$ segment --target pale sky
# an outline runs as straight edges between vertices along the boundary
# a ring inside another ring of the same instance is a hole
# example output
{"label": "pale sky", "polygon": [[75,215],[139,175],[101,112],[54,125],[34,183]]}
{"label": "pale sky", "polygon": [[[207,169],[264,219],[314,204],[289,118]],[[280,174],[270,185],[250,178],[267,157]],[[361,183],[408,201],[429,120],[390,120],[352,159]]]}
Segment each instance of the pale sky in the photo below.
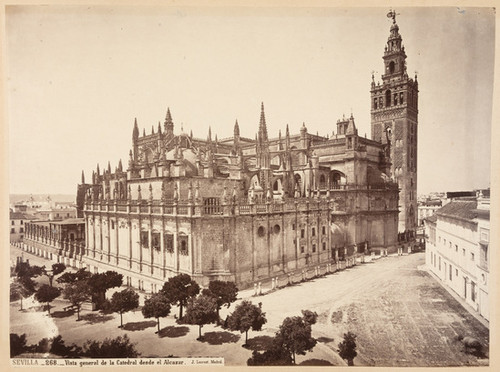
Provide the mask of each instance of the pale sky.
{"label": "pale sky", "polygon": [[[102,170],[110,160],[113,170],[121,157],[125,167],[131,146],[134,117],[138,118],[141,136],[145,126],[147,134],[164,119],[167,107],[171,110],[176,132],[192,130],[195,137],[206,138],[210,126],[219,139],[232,136],[234,123],[237,118],[242,136],[254,138],[259,123],[260,103],[264,102],[269,135],[275,138],[288,124],[293,135],[305,121],[309,132],[325,135],[336,129],[336,120],[352,112],[360,134],[370,136],[370,87],[372,70],[378,82],[383,71],[382,56],[392,20],[386,17],[389,8],[358,8],[288,9],[278,8],[190,9],[186,8],[18,6],[6,8],[6,105],[9,128],[10,193],[75,193],[83,169],[88,181],[98,162]],[[408,73],[412,76],[418,71],[419,90],[418,161],[418,192],[466,190],[489,187],[490,144],[494,56],[495,17],[492,8],[399,8],[397,20],[406,50]]]}

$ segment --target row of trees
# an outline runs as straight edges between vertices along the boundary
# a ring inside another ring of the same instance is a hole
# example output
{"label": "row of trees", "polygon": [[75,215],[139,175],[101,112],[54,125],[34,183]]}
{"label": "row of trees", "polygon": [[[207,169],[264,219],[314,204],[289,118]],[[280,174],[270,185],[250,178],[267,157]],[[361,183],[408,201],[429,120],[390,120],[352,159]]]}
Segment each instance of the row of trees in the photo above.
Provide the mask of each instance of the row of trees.
{"label": "row of trees", "polygon": [[[274,337],[268,350],[263,352],[253,351],[252,357],[248,359],[247,364],[251,366],[287,365],[296,364],[296,355],[304,355],[313,349],[317,343],[316,339],[312,337],[312,325],[316,323],[317,319],[317,313],[307,310],[303,310],[301,316],[288,317],[284,319]],[[350,332],[344,334],[344,340],[338,344],[340,357],[348,362],[349,367],[353,365],[353,359],[357,356],[356,347],[356,335]]]}
{"label": "row of trees", "polygon": [[[238,289],[234,283],[216,280],[209,283],[209,287],[200,292],[200,286],[186,274],[180,274],[169,279],[158,293],[154,294],[145,300],[142,310],[144,317],[149,318],[156,318],[157,322],[157,332],[160,332],[160,318],[168,316],[171,310],[171,306],[175,305],[179,307],[178,323],[194,324],[199,326],[199,336],[201,339],[201,328],[206,324],[215,323],[220,324],[220,309],[224,306],[229,307],[237,298]],[[183,312],[186,307],[186,315],[184,316]]]}
{"label": "row of trees", "polygon": [[[21,297],[21,309],[22,307],[22,297],[34,293],[37,300],[48,305],[50,315],[50,303],[62,293],[77,311],[77,320],[80,320],[80,310],[83,303],[91,300],[101,309],[110,310],[120,314],[120,327],[123,328],[123,314],[139,308],[139,296],[133,289],[129,288],[114,293],[110,301],[106,300],[106,291],[111,288],[122,286],[122,275],[112,271],[98,274],[92,274],[84,269],[73,272],[66,272],[55,281],[64,285],[63,290],[53,286],[54,277],[66,271],[64,264],[53,264],[51,270],[46,270],[45,267],[31,266],[25,263],[19,263],[16,268],[16,278],[11,288],[11,297],[15,294]],[[161,290],[145,299],[142,313],[145,318],[156,318],[158,330],[154,333],[160,333],[160,319],[169,315],[173,306],[178,306],[179,312],[177,319],[178,323],[199,325],[199,340],[202,339],[202,327],[207,324],[216,323],[221,325],[220,310],[223,306],[229,307],[237,298],[238,289],[233,282],[211,281],[208,288],[201,290],[199,285],[186,274],[180,274],[166,281]],[[302,316],[286,317],[275,335],[269,349],[263,352],[254,351],[247,365],[286,365],[295,364],[297,355],[303,355],[314,348],[317,342],[312,336],[312,325],[316,323],[317,314],[308,310],[302,310]],[[248,342],[248,330],[260,331],[267,320],[261,304],[255,305],[248,301],[242,301],[226,319],[223,326],[230,330],[245,333],[245,347]],[[356,354],[355,334],[348,332],[339,346],[339,355],[351,365]],[[45,274],[49,280],[49,284],[43,284],[37,289],[33,278]]]}
{"label": "row of trees", "polygon": [[135,347],[136,344],[131,342],[127,335],[117,337],[113,339],[107,337],[104,341],[88,340],[81,347],[74,344],[66,346],[61,334],[51,339],[45,338],[39,341],[38,344],[27,345],[26,334],[19,335],[12,333],[10,335],[10,356],[14,357],[23,353],[48,353],[67,358],[131,358],[141,356]]}
{"label": "row of trees", "polygon": [[[100,273],[92,274],[85,269],[81,269],[76,272],[64,272],[66,268],[65,264],[59,263],[53,264],[50,270],[43,266],[32,266],[25,262],[18,262],[14,271],[15,275],[10,290],[11,300],[21,299],[21,311],[23,306],[22,302],[23,298],[34,294],[37,301],[47,304],[48,312],[50,315],[50,303],[62,294],[65,299],[69,300],[71,304],[77,311],[77,320],[80,320],[80,315],[81,305],[87,301],[91,301],[95,304],[97,309],[99,309],[106,305],[106,301],[105,294],[108,289],[121,286],[123,280],[123,276],[113,271],[108,271],[104,273]],[[47,276],[49,284],[41,284],[39,287],[34,279],[40,276]],[[62,274],[55,280],[59,284],[63,284],[63,289],[54,285],[54,279],[58,274]]]}

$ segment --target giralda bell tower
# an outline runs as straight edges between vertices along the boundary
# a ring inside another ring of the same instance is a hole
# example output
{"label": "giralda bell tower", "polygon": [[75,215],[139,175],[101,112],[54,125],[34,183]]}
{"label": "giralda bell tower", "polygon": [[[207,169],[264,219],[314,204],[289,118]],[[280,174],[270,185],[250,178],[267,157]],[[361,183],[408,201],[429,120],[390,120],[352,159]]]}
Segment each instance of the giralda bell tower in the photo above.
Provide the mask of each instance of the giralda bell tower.
{"label": "giralda bell tower", "polygon": [[393,19],[389,37],[386,44],[383,57],[384,65],[384,72],[382,76],[382,83],[376,83],[372,74],[371,93],[371,139],[387,144],[391,159],[391,175],[398,183],[400,189],[399,202],[400,211],[398,228],[399,232],[415,231],[417,226],[417,159],[418,117],[418,84],[416,74],[414,80],[408,77],[406,65],[406,57],[405,50],[396,20],[396,11],[390,11],[387,16]]}

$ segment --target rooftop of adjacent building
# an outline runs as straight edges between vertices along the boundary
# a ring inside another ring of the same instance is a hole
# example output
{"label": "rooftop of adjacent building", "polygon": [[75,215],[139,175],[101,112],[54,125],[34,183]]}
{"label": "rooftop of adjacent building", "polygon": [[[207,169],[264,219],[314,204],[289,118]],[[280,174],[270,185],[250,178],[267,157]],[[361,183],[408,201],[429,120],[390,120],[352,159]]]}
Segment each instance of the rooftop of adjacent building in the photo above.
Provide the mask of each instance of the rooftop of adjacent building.
{"label": "rooftop of adjacent building", "polygon": [[82,218],[69,218],[69,219],[53,221],[45,221],[47,220],[41,221],[34,221],[31,223],[42,226],[57,225],[67,225],[84,224],[86,219]]}
{"label": "rooftop of adjacent building", "polygon": [[32,216],[31,215],[19,212],[10,211],[10,217],[9,215],[10,220],[31,220],[36,218]]}
{"label": "rooftop of adjacent building", "polygon": [[477,209],[477,200],[471,198],[466,197],[454,200],[444,206],[435,212],[437,216],[452,217],[467,220],[471,220],[476,219],[477,213],[473,212]]}
{"label": "rooftop of adjacent building", "polygon": [[451,201],[436,211],[435,216],[426,220],[434,223],[439,216],[445,217],[449,217],[464,220],[471,221],[471,222],[478,218],[483,219],[490,219],[490,205],[489,201],[490,189],[483,190],[468,192],[464,192],[450,193],[455,196]]}

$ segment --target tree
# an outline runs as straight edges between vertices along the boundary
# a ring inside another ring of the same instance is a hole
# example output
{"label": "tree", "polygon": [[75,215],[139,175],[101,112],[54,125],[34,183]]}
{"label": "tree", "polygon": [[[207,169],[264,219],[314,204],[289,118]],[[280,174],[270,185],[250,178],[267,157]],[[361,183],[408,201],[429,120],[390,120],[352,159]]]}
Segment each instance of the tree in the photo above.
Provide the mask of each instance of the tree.
{"label": "tree", "polygon": [[139,296],[133,289],[127,288],[120,292],[115,292],[112,297],[111,301],[111,305],[114,312],[118,312],[120,315],[121,324],[118,328],[123,328],[123,321],[122,317],[123,313],[133,310],[139,306]]}
{"label": "tree", "polygon": [[245,300],[236,306],[235,310],[228,318],[228,328],[234,331],[240,331],[241,333],[245,332],[245,346],[248,341],[248,332],[250,328],[254,331],[260,331],[262,327],[267,321],[265,317],[265,313],[262,310],[262,302],[257,306],[253,304],[249,301]]}
{"label": "tree", "polygon": [[188,324],[194,324],[199,326],[199,335],[198,340],[202,339],[201,331],[202,325],[213,323],[217,321],[217,304],[216,299],[210,296],[201,295],[196,298],[192,299],[189,303],[186,310],[186,314],[184,318],[184,322]]}
{"label": "tree", "polygon": [[145,318],[149,318],[153,317],[157,319],[157,330],[156,334],[160,332],[160,317],[165,317],[169,315],[171,308],[170,301],[163,293],[159,292],[154,294],[150,297],[146,299],[144,305],[142,309],[142,313]]}
{"label": "tree", "polygon": [[102,342],[92,340],[88,340],[83,346],[83,350],[82,352],[83,356],[93,358],[135,358],[141,355],[135,348],[136,344],[131,342],[127,335],[123,336],[119,336],[114,339],[107,338]]}
{"label": "tree", "polygon": [[43,274],[43,269],[45,268],[38,266],[32,266],[27,262],[18,262],[16,265],[15,272],[17,277],[19,278],[26,277],[33,278]]}
{"label": "tree", "polygon": [[36,291],[36,284],[33,279],[38,276],[43,274],[43,267],[37,266],[31,266],[26,262],[17,262],[15,269],[16,276],[21,284],[30,292],[33,293]]}
{"label": "tree", "polygon": [[356,345],[356,337],[357,337],[354,333],[350,332],[344,333],[343,341],[338,344],[339,350],[339,356],[343,359],[347,360],[349,367],[354,365],[353,359],[357,356]]}
{"label": "tree", "polygon": [[26,349],[26,334],[19,335],[14,333],[10,333],[10,356],[13,357],[17,355],[22,354]]}
{"label": "tree", "polygon": [[81,320],[80,319],[80,313],[81,305],[86,301],[90,300],[90,290],[87,281],[77,281],[72,284],[68,284],[63,291],[63,297],[71,302],[72,305],[76,307],[77,311],[77,321]]}
{"label": "tree", "polygon": [[292,360],[290,354],[285,350],[280,348],[273,340],[271,348],[261,353],[255,350],[252,353],[252,357],[247,360],[247,366],[273,366],[292,365]]}
{"label": "tree", "polygon": [[228,309],[232,302],[236,301],[237,297],[238,289],[234,282],[231,282],[215,280],[210,282],[208,289],[204,289],[202,293],[206,295],[211,296],[215,298],[217,303],[217,322],[220,322],[220,318],[219,313],[221,306],[226,305]]}
{"label": "tree", "polygon": [[170,304],[179,306],[179,320],[183,319],[183,307],[187,305],[187,301],[191,298],[195,297],[199,293],[200,289],[199,285],[194,281],[191,278],[188,274],[180,274],[176,276],[169,278],[162,288],[161,292],[166,295],[166,297],[170,299]]}
{"label": "tree", "polygon": [[23,310],[23,298],[29,296],[34,293],[34,284],[29,283],[32,282],[32,279],[28,278],[28,284],[25,285],[26,279],[18,278],[14,278],[10,285],[10,301],[16,301],[20,298],[20,310]]}
{"label": "tree", "polygon": [[316,312],[313,312],[309,310],[302,310],[303,317],[302,317],[305,323],[312,325],[316,323],[317,319],[318,316]]}
{"label": "tree", "polygon": [[38,290],[35,294],[35,299],[40,302],[43,303],[47,303],[48,310],[49,316],[50,314],[50,302],[51,302],[61,294],[61,292],[59,288],[50,286],[51,285],[43,284]]}
{"label": "tree", "polygon": [[84,268],[82,268],[75,272],[67,272],[63,273],[60,277],[56,279],[57,282],[61,284],[73,284],[78,281],[84,281],[89,279],[92,275],[91,273]]}
{"label": "tree", "polygon": [[298,316],[285,318],[282,324],[277,332],[275,337],[277,343],[283,350],[287,350],[291,354],[293,365],[296,361],[295,356],[296,354],[303,355],[308,351],[313,349],[317,342],[312,336],[312,332],[311,325],[315,323],[317,316],[315,313],[308,311],[303,311],[303,317]]}
{"label": "tree", "polygon": [[106,299],[105,295],[107,290],[116,287],[121,287],[123,280],[123,275],[118,273],[114,271],[106,271],[108,272],[93,274],[88,280],[88,282],[90,289],[92,297],[92,301],[96,304],[97,309],[101,308]]}
{"label": "tree", "polygon": [[64,341],[61,335],[59,335],[52,339],[51,338],[51,342],[50,353],[64,357],[80,357],[82,354],[82,348],[73,343],[69,346],[66,346]]}
{"label": "tree", "polygon": [[48,270],[47,270],[44,265],[42,269],[43,271],[43,275],[46,275],[48,278],[50,287],[54,286],[53,285],[53,280],[55,276],[63,272],[66,268],[66,266],[62,263],[56,263],[52,265],[52,269]]}

